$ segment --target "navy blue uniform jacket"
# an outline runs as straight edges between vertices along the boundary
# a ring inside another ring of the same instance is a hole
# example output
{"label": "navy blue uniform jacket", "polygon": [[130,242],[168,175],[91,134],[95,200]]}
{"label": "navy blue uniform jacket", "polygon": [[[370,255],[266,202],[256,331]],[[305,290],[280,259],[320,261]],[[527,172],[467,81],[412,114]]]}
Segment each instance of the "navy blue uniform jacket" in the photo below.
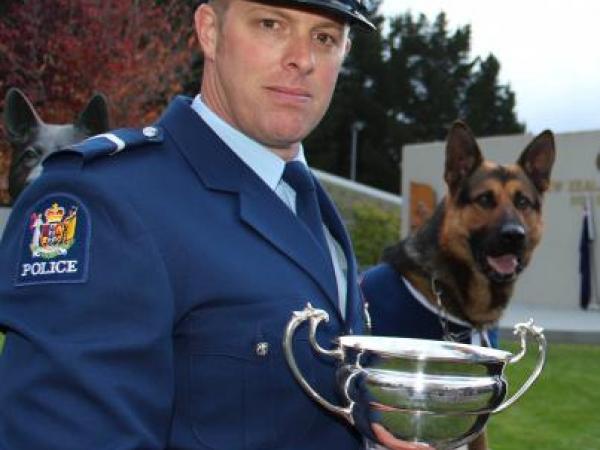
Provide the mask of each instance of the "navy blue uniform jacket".
{"label": "navy blue uniform jacket", "polygon": [[[351,427],[313,402],[294,380],[282,353],[282,332],[293,311],[302,310],[308,301],[329,313],[331,321],[318,329],[321,346],[330,347],[333,338],[351,331],[360,335],[365,320],[357,289],[354,257],[343,224],[320,186],[318,192],[326,224],[343,248],[349,264],[346,321],[338,311],[335,280],[326,277],[320,250],[288,207],[213,133],[190,107],[190,99],[176,98],[156,125],[158,136],[118,146],[116,154],[108,155],[105,147],[88,144],[55,155],[45,165],[44,174],[18,199],[4,234],[0,254],[0,325],[7,333],[4,352],[0,358],[0,447],[4,450],[129,450],[133,449],[304,450],[349,450],[361,448],[360,440]],[[335,384],[335,363],[316,356],[307,343],[306,325],[297,332],[296,358],[308,381],[330,401],[341,403]]]}
{"label": "navy blue uniform jacket", "polygon": [[[433,307],[427,308],[415,298],[405,284],[401,275],[390,265],[386,263],[382,263],[369,269],[362,275],[361,288],[366,302],[368,303],[372,322],[372,331],[374,335],[437,340],[444,340],[444,333],[439,316],[436,312],[432,311]],[[448,332],[452,333],[462,343],[471,343],[472,328],[466,324],[458,324],[449,319],[447,323]]]}

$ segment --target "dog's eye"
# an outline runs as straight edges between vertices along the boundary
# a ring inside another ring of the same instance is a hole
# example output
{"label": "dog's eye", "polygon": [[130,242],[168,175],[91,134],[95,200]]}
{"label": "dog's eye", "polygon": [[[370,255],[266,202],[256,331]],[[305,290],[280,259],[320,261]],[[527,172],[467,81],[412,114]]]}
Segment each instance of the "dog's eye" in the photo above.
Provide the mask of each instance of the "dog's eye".
{"label": "dog's eye", "polygon": [[532,203],[526,196],[519,192],[518,192],[515,197],[514,202],[516,208],[522,210],[528,209],[528,208],[532,207]]}
{"label": "dog's eye", "polygon": [[474,201],[480,206],[483,208],[487,209],[491,209],[495,207],[496,205],[495,198],[492,192],[486,192],[482,194],[481,194],[476,197]]}
{"label": "dog's eye", "polygon": [[30,146],[23,152],[20,158],[20,163],[24,164],[25,166],[30,168],[34,166],[39,162],[41,158],[42,152],[41,150],[35,147]]}

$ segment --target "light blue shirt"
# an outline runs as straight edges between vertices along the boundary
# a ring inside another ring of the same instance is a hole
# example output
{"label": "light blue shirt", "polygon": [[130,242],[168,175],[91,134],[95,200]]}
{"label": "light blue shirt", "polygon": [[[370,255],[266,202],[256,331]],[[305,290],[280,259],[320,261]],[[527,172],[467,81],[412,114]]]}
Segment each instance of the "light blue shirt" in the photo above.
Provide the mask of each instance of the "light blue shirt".
{"label": "light blue shirt", "polygon": [[[286,162],[277,155],[261,144],[245,135],[227,123],[210,109],[202,100],[201,96],[197,94],[192,103],[192,107],[200,116],[203,120],[246,165],[250,167],[281,199],[294,213],[296,209],[295,202],[296,193],[282,178]],[[347,262],[341,246],[335,240],[325,225],[323,225],[334,268],[338,290],[340,310],[345,317],[347,288]],[[299,150],[294,160],[307,164],[301,144]]]}

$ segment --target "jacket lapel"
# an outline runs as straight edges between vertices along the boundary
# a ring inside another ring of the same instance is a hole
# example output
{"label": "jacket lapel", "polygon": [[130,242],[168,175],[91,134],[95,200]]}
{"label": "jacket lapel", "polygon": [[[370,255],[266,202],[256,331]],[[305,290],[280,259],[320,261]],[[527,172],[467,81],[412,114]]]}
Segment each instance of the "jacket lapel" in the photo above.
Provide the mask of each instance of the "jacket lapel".
{"label": "jacket lapel", "polygon": [[263,183],[252,173],[246,177],[245,185],[240,191],[240,218],[277,249],[285,254],[315,280],[335,306],[335,310],[338,311],[337,289],[333,272],[329,263],[325,258],[322,251],[307,230],[288,207],[282,202],[280,198]]}
{"label": "jacket lapel", "polygon": [[239,194],[240,220],[250,226],[260,236],[289,258],[309,275],[320,287],[335,307],[335,311],[339,313],[335,277],[329,264],[318,245],[288,207],[281,200],[248,166],[239,159],[190,107],[191,100],[178,96],[171,104],[159,122],[176,142],[181,152],[206,187],[210,189]]}

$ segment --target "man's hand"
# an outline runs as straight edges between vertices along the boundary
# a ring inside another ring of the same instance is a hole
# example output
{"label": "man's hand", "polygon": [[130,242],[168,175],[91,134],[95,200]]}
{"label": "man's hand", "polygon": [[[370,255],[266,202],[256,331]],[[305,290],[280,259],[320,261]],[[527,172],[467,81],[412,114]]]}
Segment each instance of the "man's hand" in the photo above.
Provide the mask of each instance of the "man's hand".
{"label": "man's hand", "polygon": [[390,450],[436,450],[431,447],[427,445],[418,443],[411,443],[403,441],[397,439],[388,431],[380,424],[375,423],[371,425],[372,430],[380,443],[381,443]]}

